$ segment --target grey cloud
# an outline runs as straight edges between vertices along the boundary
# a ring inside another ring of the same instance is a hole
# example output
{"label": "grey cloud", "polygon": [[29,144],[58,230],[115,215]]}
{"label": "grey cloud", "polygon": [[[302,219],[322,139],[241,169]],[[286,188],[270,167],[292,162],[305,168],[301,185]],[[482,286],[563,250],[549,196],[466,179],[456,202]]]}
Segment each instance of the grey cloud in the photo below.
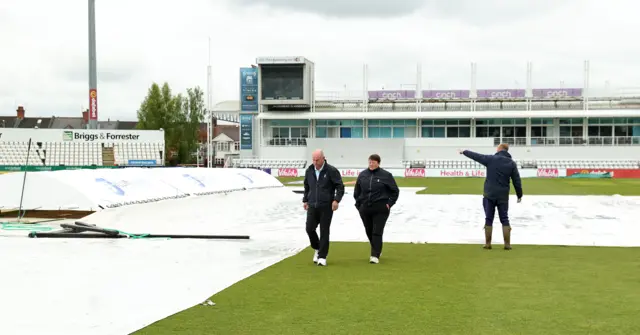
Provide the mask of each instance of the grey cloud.
{"label": "grey cloud", "polygon": [[362,17],[386,18],[402,16],[410,14],[422,8],[425,2],[424,0],[333,0],[311,1],[289,0],[232,0],[231,3],[237,5],[266,5],[273,8],[288,9],[301,12],[313,13],[329,17],[345,18]]}
{"label": "grey cloud", "polygon": [[[100,68],[97,69],[97,73],[98,81],[102,83],[120,83],[130,81],[139,71],[135,67],[123,66],[122,67]],[[63,78],[73,82],[84,81],[88,81],[89,76],[88,69],[88,65],[80,66],[61,67],[56,70],[57,74]]]}
{"label": "grey cloud", "polygon": [[424,15],[431,18],[459,20],[474,25],[490,25],[507,23],[526,18],[537,16],[565,6],[577,3],[577,0],[545,0],[525,1],[503,0],[411,0],[335,0],[310,1],[289,0],[231,0],[232,5],[242,6],[247,5],[265,5],[274,8],[287,9],[299,12],[313,13],[329,17],[344,18],[356,18],[360,17],[375,18],[388,18],[409,15],[421,10]]}
{"label": "grey cloud", "polygon": [[465,22],[469,24],[487,26],[497,24],[503,24],[534,17],[565,7],[578,4],[577,0],[543,0],[525,1],[503,0],[449,0],[445,1],[437,0],[426,0],[426,8],[445,18],[453,19]]}

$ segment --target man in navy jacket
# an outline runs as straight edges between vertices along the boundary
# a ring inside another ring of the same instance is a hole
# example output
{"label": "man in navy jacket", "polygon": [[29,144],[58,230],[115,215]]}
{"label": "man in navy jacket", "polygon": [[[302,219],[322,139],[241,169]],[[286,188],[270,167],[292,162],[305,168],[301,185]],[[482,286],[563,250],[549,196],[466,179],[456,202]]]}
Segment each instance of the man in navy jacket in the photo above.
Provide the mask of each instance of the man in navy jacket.
{"label": "man in navy jacket", "polygon": [[511,230],[508,213],[509,203],[510,181],[512,182],[516,192],[518,204],[523,196],[521,181],[517,165],[512,159],[512,157],[508,152],[509,147],[508,144],[500,144],[495,155],[485,155],[467,150],[458,152],[487,167],[483,195],[483,205],[485,213],[485,249],[491,249],[492,227],[496,207],[502,227],[504,240],[504,250],[511,250],[510,236]]}
{"label": "man in navy jacket", "polygon": [[[319,149],[312,153],[313,164],[308,167],[305,172],[304,184],[303,207],[307,212],[306,227],[306,231],[309,237],[311,247],[315,250],[313,260],[318,266],[327,266],[326,259],[329,251],[330,237],[330,227],[332,220],[333,212],[337,210],[344,194],[344,186],[340,172],[326,161],[323,151]],[[316,232],[318,225],[320,226],[320,238]]]}

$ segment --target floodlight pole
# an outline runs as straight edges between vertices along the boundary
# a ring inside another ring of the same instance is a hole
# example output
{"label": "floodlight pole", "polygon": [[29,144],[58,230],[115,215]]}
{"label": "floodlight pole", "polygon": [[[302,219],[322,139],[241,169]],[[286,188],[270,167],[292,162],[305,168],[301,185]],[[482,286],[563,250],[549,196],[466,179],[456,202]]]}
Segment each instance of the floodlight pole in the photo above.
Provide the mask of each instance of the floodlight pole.
{"label": "floodlight pole", "polygon": [[[95,13],[95,0],[88,0],[88,20],[89,28],[88,26],[89,44],[88,42],[89,50],[88,49],[89,57],[89,90],[90,94],[89,109],[89,120],[88,124],[90,129],[97,129],[97,98],[92,98],[91,95],[94,91],[97,96],[97,75],[96,52],[96,35],[95,20],[96,22]],[[92,99],[96,99],[95,103],[93,103]],[[92,112],[95,113],[95,118],[93,117]]]}

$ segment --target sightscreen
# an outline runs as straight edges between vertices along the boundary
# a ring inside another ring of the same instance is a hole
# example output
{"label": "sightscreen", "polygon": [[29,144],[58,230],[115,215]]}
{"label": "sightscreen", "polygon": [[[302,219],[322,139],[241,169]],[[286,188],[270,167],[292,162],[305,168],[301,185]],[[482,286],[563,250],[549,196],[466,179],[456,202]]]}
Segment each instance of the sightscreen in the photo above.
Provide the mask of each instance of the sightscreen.
{"label": "sightscreen", "polygon": [[304,76],[303,72],[304,68],[303,64],[283,65],[278,64],[276,65],[261,65],[261,99],[266,100],[300,100],[304,99],[303,82]]}

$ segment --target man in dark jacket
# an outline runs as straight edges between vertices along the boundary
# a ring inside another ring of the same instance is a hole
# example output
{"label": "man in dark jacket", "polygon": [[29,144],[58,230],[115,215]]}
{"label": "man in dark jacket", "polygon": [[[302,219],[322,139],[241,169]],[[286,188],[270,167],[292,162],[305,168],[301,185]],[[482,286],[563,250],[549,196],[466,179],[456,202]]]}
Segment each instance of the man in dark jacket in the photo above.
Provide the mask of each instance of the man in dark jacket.
{"label": "man in dark jacket", "polygon": [[[305,173],[304,186],[303,207],[307,212],[306,227],[306,231],[309,237],[311,246],[315,251],[313,259],[314,263],[320,266],[326,266],[326,260],[329,249],[329,243],[330,227],[333,215],[333,211],[337,210],[340,202],[344,194],[344,186],[340,172],[333,166],[328,164],[322,150],[317,150],[312,153],[313,164],[309,166]],[[316,232],[317,226],[320,225],[320,238]]]}
{"label": "man in dark jacket", "polygon": [[378,264],[382,249],[383,243],[383,233],[391,209],[397,201],[399,196],[399,189],[392,174],[379,166],[381,159],[379,155],[374,154],[369,157],[369,167],[361,172],[358,176],[354,189],[355,206],[358,210],[371,246],[371,250],[369,262],[373,264]]}
{"label": "man in dark jacket", "polygon": [[485,155],[466,150],[458,152],[487,167],[483,195],[483,205],[485,213],[485,249],[491,249],[492,227],[496,207],[502,227],[504,240],[504,250],[511,250],[510,236],[511,230],[508,213],[509,203],[510,181],[512,181],[517,197],[517,202],[520,203],[523,195],[521,181],[517,166],[508,152],[509,147],[508,144],[500,144],[495,155]]}

